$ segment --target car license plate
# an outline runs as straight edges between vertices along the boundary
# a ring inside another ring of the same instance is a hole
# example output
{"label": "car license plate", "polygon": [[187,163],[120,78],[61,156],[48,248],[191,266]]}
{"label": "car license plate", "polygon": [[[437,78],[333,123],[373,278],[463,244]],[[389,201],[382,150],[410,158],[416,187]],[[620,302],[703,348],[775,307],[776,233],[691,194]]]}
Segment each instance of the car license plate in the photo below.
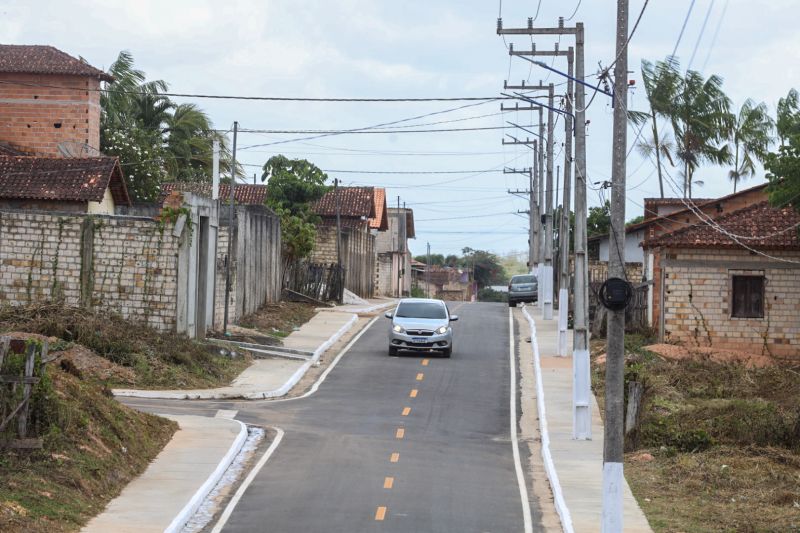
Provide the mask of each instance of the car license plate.
{"label": "car license plate", "polygon": [[411,340],[414,343],[425,343],[427,342],[427,338],[423,337],[412,337]]}

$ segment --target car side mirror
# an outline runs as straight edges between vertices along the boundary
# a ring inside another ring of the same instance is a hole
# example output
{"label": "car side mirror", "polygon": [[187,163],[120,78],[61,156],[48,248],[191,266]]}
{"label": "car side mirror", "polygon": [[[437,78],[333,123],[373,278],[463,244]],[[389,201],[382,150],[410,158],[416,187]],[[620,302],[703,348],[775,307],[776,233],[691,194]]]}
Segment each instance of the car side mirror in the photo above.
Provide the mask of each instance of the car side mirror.
{"label": "car side mirror", "polygon": [[456,321],[460,320],[459,319],[458,315],[451,315],[449,319],[451,322]]}
{"label": "car side mirror", "polygon": [[389,319],[393,318],[393,313],[391,312],[386,312],[384,316]]}

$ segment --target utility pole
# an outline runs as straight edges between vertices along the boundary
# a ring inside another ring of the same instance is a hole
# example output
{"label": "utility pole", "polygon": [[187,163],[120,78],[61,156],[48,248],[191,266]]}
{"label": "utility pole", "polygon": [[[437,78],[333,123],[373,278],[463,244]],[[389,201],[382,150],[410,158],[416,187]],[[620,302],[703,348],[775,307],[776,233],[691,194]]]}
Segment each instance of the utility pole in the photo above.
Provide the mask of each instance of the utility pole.
{"label": "utility pole", "polygon": [[[604,443],[602,532],[614,533],[623,531],[623,498],[622,487],[624,483],[623,470],[624,435],[623,431],[624,413],[624,359],[625,313],[624,309],[608,311],[607,353],[605,393],[605,424]],[[625,279],[625,197],[627,136],[628,0],[618,0],[617,8],[616,57],[614,68],[614,98],[611,203],[611,220],[609,266],[609,278],[615,277]]]}
{"label": "utility pole", "polygon": [[[344,285],[344,278],[342,270],[341,238],[340,204],[340,199],[339,182],[338,178],[335,178],[334,183],[334,189],[336,213],[336,242],[337,264],[338,275],[340,279],[341,288],[343,289]],[[337,291],[339,303],[342,303],[343,290]]]}
{"label": "utility pole", "polygon": [[428,241],[427,245],[427,249],[426,272],[426,298],[430,298],[430,266],[431,261],[430,254],[430,244]]}
{"label": "utility pole", "polygon": [[588,336],[588,267],[586,222],[587,216],[587,181],[585,131],[586,126],[585,111],[585,71],[584,62],[585,32],[583,23],[579,22],[573,27],[565,27],[563,18],[559,18],[559,25],[554,28],[533,28],[533,19],[529,18],[527,28],[503,28],[502,19],[498,19],[497,28],[498,35],[575,35],[575,41],[575,172],[576,176],[575,191],[575,226],[574,243],[575,263],[574,286],[573,369],[573,438],[583,440],[591,440],[591,392]]}
{"label": "utility pole", "polygon": [[503,174],[520,174],[528,176],[530,181],[529,190],[509,190],[508,193],[513,195],[528,196],[529,204],[529,210],[525,212],[529,215],[528,262],[529,269],[534,263],[535,255],[534,250],[534,246],[536,227],[534,219],[534,212],[533,205],[534,201],[533,190],[533,168],[522,169],[510,168],[504,168]]}
{"label": "utility pole", "polygon": [[229,187],[229,213],[227,253],[226,262],[225,301],[223,320],[223,334],[227,335],[228,331],[229,309],[231,285],[231,276],[232,246],[234,234],[234,229],[233,225],[234,217],[234,197],[236,181],[236,158],[238,127],[238,122],[235,121],[233,127],[232,161],[231,172],[231,181]]}

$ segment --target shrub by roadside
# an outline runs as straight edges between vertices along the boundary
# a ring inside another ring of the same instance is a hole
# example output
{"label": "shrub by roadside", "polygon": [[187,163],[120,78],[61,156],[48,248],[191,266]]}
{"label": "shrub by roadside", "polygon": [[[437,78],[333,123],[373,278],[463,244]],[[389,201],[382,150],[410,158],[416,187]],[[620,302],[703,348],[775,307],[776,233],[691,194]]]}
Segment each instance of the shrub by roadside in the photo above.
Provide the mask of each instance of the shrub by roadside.
{"label": "shrub by roadside", "polygon": [[[649,339],[634,335],[626,335],[626,408],[629,382],[642,385],[642,397],[637,426],[626,435],[626,478],[655,531],[788,531],[800,529],[800,375],[796,369],[784,366],[749,367],[739,362],[723,362],[710,359],[667,360],[645,349]],[[593,384],[602,410],[604,382],[604,344],[602,340],[594,343]]]}

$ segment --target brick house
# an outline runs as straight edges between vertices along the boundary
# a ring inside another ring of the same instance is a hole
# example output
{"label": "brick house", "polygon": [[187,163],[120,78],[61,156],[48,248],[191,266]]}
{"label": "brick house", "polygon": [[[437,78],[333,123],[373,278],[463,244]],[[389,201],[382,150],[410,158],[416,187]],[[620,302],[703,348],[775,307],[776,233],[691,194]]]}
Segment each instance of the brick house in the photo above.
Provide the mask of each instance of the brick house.
{"label": "brick house", "polygon": [[117,158],[107,157],[68,159],[52,157],[18,156],[0,156],[0,209],[26,209],[95,214],[114,214],[117,206],[130,206],[131,203]]}
{"label": "brick house", "polygon": [[407,240],[415,238],[413,210],[406,208],[388,208],[388,231],[376,235],[376,252],[377,256],[375,277],[376,293],[383,296],[406,296],[410,294],[413,280],[411,266],[412,257]]}
{"label": "brick house", "polygon": [[695,214],[676,212],[667,230],[645,241],[643,246],[653,273],[653,297],[650,303],[651,324],[659,333],[660,338],[705,346],[751,351],[779,357],[800,357],[800,240],[797,229],[800,224],[800,216],[793,208],[772,208],[764,195],[764,185],[704,204],[702,210],[716,215],[700,222]]}
{"label": "brick house", "polygon": [[314,249],[310,258],[313,263],[334,264],[338,262],[336,238],[336,215],[338,210],[342,232],[341,239],[342,266],[345,270],[345,288],[363,298],[372,297],[375,293],[375,280],[376,258],[375,246],[376,236],[385,231],[388,227],[385,193],[382,189],[371,187],[340,187],[329,191],[312,206],[312,211],[321,218],[321,222],[317,227],[317,235]]}
{"label": "brick house", "polygon": [[13,45],[0,45],[0,142],[23,151],[47,156],[80,155],[97,155],[100,144],[100,82],[113,82],[113,77],[94,67],[51,46]]}

